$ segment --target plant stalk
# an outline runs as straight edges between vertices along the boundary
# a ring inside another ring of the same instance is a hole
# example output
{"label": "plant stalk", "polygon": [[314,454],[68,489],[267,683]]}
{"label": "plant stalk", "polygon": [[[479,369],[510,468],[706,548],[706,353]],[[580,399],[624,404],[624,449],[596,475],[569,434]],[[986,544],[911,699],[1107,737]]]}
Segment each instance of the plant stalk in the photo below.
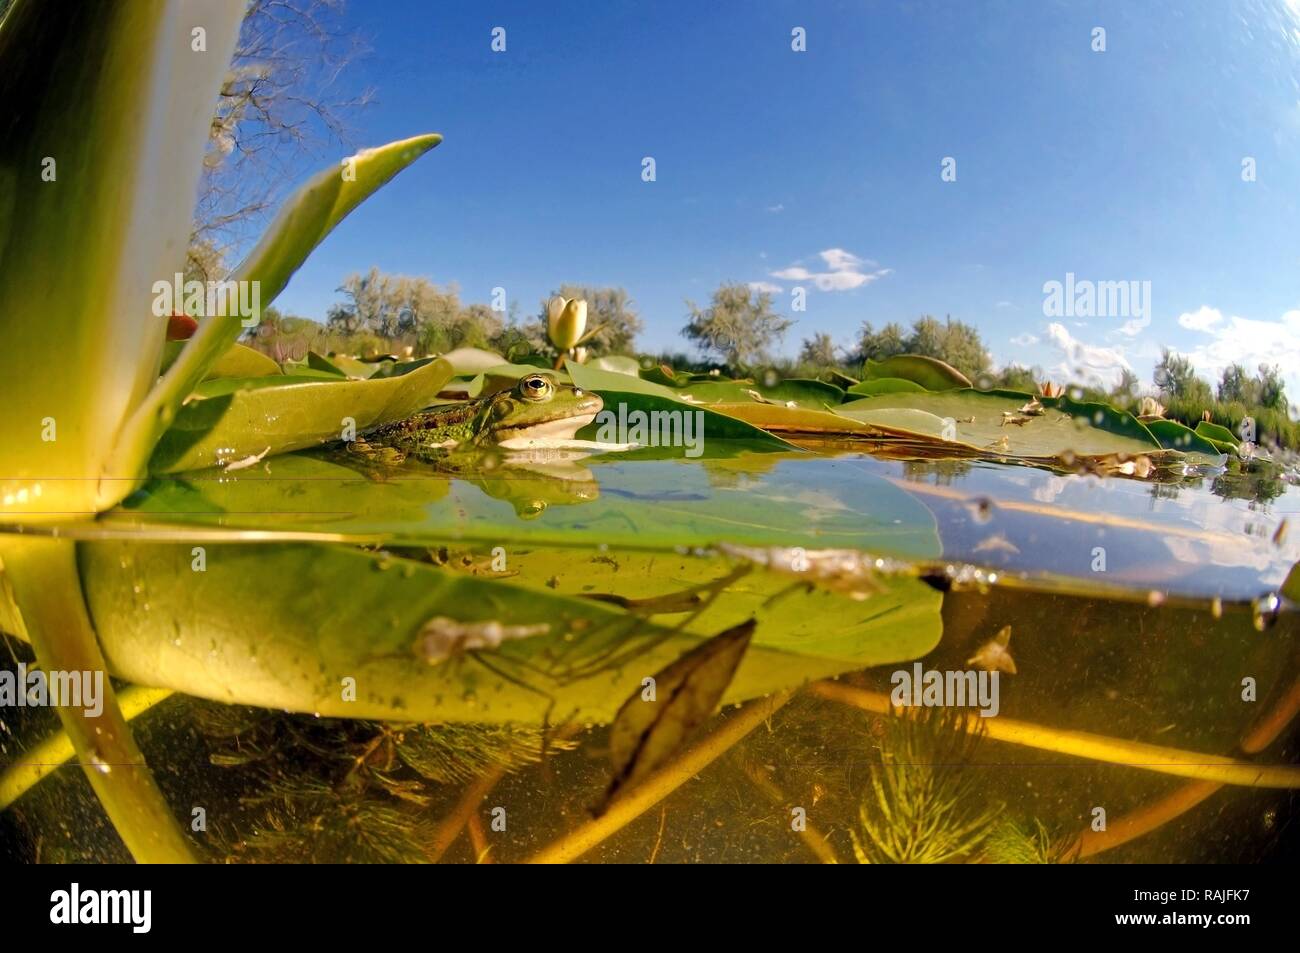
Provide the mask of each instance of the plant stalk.
{"label": "plant stalk", "polygon": [[39,665],[46,672],[103,673],[102,713],[92,719],[82,707],[59,706],[58,715],[88,778],[108,816],[137,863],[197,863],[198,858],[157,785],[131,733],[113,688],[82,597],[74,544],[66,540],[36,538],[20,539],[8,538],[0,541],[0,552]]}

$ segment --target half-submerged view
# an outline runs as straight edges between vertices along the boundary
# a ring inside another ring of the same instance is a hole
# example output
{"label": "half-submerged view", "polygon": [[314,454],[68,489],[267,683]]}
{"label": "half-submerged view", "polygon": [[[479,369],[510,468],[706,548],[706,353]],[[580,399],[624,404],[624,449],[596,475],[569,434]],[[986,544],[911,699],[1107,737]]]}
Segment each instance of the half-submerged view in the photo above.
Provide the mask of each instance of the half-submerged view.
{"label": "half-submerged view", "polygon": [[1092,4],[529,4],[0,0],[0,857],[18,863],[669,863],[1009,864],[1264,863],[1298,858],[1300,517],[1300,9],[1295,2]]}

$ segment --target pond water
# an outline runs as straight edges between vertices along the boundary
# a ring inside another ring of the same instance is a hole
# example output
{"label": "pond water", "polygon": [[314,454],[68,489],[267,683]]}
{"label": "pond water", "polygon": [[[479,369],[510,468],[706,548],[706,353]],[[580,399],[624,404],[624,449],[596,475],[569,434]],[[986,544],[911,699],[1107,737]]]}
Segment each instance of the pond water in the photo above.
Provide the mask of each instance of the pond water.
{"label": "pond water", "polygon": [[[1296,759],[1297,614],[1280,591],[1300,555],[1300,493],[1285,475],[1192,471],[1158,481],[1099,477],[972,461],[889,460],[853,452],[752,454],[736,452],[688,462],[620,455],[490,458],[454,475],[417,465],[366,473],[333,454],[289,454],[235,474],[212,471],[155,480],[101,520],[58,528],[78,541],[83,587],[111,668],[129,682],[176,689],[134,719],[140,744],[178,817],[205,817],[199,845],[213,860],[526,860],[712,861],[937,860],[1258,861],[1282,858],[1297,845],[1290,789]],[[708,637],[752,618],[754,635],[716,714],[642,786],[611,800],[610,720],[646,683]],[[69,763],[22,793],[0,816],[6,856],[48,860],[127,860],[80,769]],[[881,708],[900,683],[927,673],[963,673],[996,695],[995,715],[952,723],[951,704],[899,717]],[[49,710],[7,709],[0,730],[0,768],[31,758],[57,722]],[[31,660],[26,644],[6,639],[13,662]]]}

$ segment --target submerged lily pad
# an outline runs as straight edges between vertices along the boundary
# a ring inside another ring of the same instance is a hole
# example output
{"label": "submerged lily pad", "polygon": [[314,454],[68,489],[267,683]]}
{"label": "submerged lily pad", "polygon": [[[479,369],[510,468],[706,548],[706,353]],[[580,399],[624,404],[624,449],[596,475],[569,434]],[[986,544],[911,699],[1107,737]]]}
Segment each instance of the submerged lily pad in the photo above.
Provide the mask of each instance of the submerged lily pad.
{"label": "submerged lily pad", "polygon": [[[111,670],[127,680],[229,702],[341,717],[419,721],[532,722],[555,720],[608,721],[645,676],[660,670],[718,630],[720,605],[681,631],[600,602],[442,569],[414,561],[332,545],[209,545],[204,572],[193,572],[191,544],[83,543],[79,551],[86,598]],[[913,579],[882,580],[880,592],[864,603],[823,591],[791,590],[787,579],[750,577],[746,587],[758,595],[753,642],[722,700],[734,702],[858,668],[916,658],[932,649],[941,632],[940,594]],[[538,635],[504,641],[500,648],[432,664],[419,657],[420,634],[431,619],[513,626]],[[794,633],[817,633],[801,642],[775,617],[776,611],[801,620]],[[705,566],[686,573],[697,583]]]}

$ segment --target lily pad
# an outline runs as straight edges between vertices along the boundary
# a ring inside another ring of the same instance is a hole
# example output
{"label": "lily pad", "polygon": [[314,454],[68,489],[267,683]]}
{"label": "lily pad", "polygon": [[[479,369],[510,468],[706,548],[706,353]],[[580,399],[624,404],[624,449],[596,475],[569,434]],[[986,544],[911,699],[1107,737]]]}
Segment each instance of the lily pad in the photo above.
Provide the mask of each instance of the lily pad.
{"label": "lily pad", "polygon": [[934,439],[936,419],[949,425],[945,432],[952,438],[943,442],[977,450],[983,455],[1059,460],[1069,457],[1095,457],[1113,454],[1150,454],[1164,449],[1145,427],[1132,416],[1101,404],[1081,403],[1065,398],[1040,398],[1042,413],[1024,413],[1032,397],[1014,392],[964,389],[930,393],[890,393],[847,403],[837,409],[840,414],[865,423]]}
{"label": "lily pad", "polygon": [[886,377],[872,380],[868,380],[857,383],[847,389],[846,393],[850,395],[873,396],[886,393],[909,392],[921,392],[927,389],[914,381],[902,378],[890,378]]}
{"label": "lily pad", "polygon": [[183,407],[172,427],[162,437],[150,461],[150,472],[162,473],[224,466],[266,453],[277,454],[340,439],[348,419],[358,432],[377,424],[401,419],[430,404],[450,376],[450,366],[437,362],[402,377],[369,381],[321,381],[277,387],[239,390],[219,396],[192,400]]}
{"label": "lily pad", "polygon": [[[549,717],[606,723],[646,675],[659,671],[721,629],[716,607],[681,632],[600,602],[438,568],[420,562],[333,545],[209,545],[204,573],[193,571],[192,545],[95,542],[78,547],[86,599],[110,669],[119,678],[223,701],[340,717],[411,721],[540,722]],[[739,701],[866,666],[915,659],[933,648],[941,633],[940,594],[913,579],[882,580],[881,591],[863,603],[824,591],[791,590],[788,578],[749,576],[744,602],[756,604],[754,639],[722,701]],[[546,633],[504,642],[500,648],[430,665],[418,656],[421,630],[434,619],[453,619],[467,624],[493,622]],[[777,612],[800,620],[793,633],[777,621]],[[685,573],[698,579],[705,566]]]}
{"label": "lily pad", "polygon": [[1196,463],[1207,463],[1220,466],[1224,461],[1224,455],[1220,446],[1177,421],[1162,419],[1144,423],[1146,427],[1164,448],[1185,453]]}
{"label": "lily pad", "polygon": [[896,379],[910,380],[931,391],[940,391],[959,388],[971,388],[971,382],[966,376],[944,361],[922,355],[904,354],[887,358],[881,361],[867,360],[864,367],[864,376],[867,380]]}

